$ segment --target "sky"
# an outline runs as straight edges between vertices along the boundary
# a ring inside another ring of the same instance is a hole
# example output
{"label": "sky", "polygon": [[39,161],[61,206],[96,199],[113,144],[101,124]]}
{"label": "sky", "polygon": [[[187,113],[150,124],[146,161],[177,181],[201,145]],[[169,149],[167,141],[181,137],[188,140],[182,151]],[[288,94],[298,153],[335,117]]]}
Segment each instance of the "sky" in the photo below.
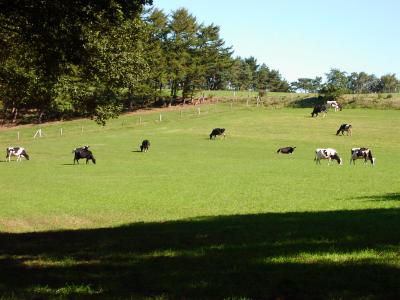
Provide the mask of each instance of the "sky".
{"label": "sky", "polygon": [[227,46],[233,46],[234,56],[245,58],[254,56],[259,64],[265,63],[268,67],[278,70],[285,79],[291,82],[303,77],[312,78],[322,76],[325,80],[325,74],[333,68],[337,68],[348,73],[361,71],[378,76],[395,73],[398,79],[400,74],[400,0],[337,0],[333,1],[321,0],[255,0],[247,2],[243,1],[215,0],[153,0],[153,5],[168,14],[177,9],[184,7],[201,23],[205,25],[214,24],[220,26],[220,37],[225,41]]}

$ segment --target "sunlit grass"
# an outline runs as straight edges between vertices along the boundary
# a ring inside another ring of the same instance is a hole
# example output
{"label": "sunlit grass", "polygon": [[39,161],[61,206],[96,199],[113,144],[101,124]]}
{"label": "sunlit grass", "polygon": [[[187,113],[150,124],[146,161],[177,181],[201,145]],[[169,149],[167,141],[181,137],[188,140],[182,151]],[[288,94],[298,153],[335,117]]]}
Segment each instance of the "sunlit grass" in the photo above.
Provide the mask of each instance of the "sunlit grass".
{"label": "sunlit grass", "polygon": [[[26,126],[0,132],[0,145],[19,145],[26,148],[31,157],[30,161],[1,163],[2,193],[0,200],[0,299],[50,298],[54,299],[95,297],[107,299],[258,299],[269,298],[384,299],[397,298],[400,271],[399,192],[400,180],[398,175],[400,111],[368,110],[354,109],[330,114],[325,118],[310,118],[310,109],[269,109],[218,104],[201,107],[200,115],[196,109],[162,111],[162,122],[158,114],[126,115],[102,128],[87,120],[42,125],[45,136],[39,139],[31,138],[39,126]],[[334,147],[344,159],[344,166],[324,162],[319,166],[313,161],[315,147]],[[377,160],[377,166],[365,165],[359,159],[354,167],[349,164],[351,148],[357,146],[370,147]],[[72,148],[89,143],[98,163],[73,165]],[[341,123],[352,123],[354,136],[335,136],[336,130]],[[208,135],[215,126],[227,128],[227,137],[210,141]],[[293,155],[276,154],[276,149],[284,146],[297,146]],[[151,141],[150,152],[138,153],[140,142],[145,138]],[[21,141],[15,140],[19,130]]]}

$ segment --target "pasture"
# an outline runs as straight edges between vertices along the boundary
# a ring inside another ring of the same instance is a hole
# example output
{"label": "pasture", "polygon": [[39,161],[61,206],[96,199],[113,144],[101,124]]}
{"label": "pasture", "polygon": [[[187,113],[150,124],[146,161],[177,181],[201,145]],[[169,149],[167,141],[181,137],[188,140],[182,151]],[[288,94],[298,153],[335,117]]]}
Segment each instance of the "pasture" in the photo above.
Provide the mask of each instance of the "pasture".
{"label": "pasture", "polygon": [[[200,115],[190,109],[181,113],[176,110],[163,112],[161,123],[158,113],[148,113],[139,115],[126,115],[102,127],[83,120],[43,125],[44,138],[32,139],[36,126],[0,131],[0,147],[24,146],[32,159],[7,163],[3,157],[0,163],[1,189],[0,208],[0,298],[108,298],[185,299],[189,298],[216,299],[312,298],[335,299],[379,299],[400,297],[400,180],[398,169],[400,158],[399,146],[400,110],[345,109],[341,112],[330,111],[327,117],[310,118],[311,109],[270,109],[219,104],[204,106]],[[335,148],[345,162],[342,166],[324,161],[319,166],[314,163],[314,149],[323,147]],[[350,149],[358,146],[369,147],[377,159],[376,166],[364,165],[362,159],[350,166]],[[89,144],[98,163],[73,165],[73,148]],[[226,127],[226,139],[209,140],[211,128]],[[341,123],[353,124],[353,136],[335,136]],[[276,154],[277,149],[286,146],[297,146],[292,155]],[[139,147],[143,139],[151,140],[150,151],[141,154]],[[16,131],[21,133],[21,141],[16,141]]]}

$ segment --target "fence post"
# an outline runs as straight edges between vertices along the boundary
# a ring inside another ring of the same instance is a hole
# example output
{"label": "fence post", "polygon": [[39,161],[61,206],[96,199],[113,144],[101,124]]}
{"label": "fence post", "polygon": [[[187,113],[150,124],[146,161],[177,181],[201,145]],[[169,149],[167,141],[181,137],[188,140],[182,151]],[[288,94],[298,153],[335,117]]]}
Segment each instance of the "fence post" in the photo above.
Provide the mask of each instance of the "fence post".
{"label": "fence post", "polygon": [[17,135],[17,139],[19,142],[20,138],[20,132],[18,130]]}
{"label": "fence post", "polygon": [[201,111],[199,106],[198,111],[198,115],[200,115]]}
{"label": "fence post", "polygon": [[63,135],[63,128],[60,128],[60,135]]}
{"label": "fence post", "polygon": [[142,123],[142,117],[140,115],[139,120],[139,125],[143,124]]}
{"label": "fence post", "polygon": [[160,123],[162,120],[162,114],[160,112],[159,119]]}
{"label": "fence post", "polygon": [[81,132],[83,135],[84,130],[84,126],[82,124],[81,128]]}

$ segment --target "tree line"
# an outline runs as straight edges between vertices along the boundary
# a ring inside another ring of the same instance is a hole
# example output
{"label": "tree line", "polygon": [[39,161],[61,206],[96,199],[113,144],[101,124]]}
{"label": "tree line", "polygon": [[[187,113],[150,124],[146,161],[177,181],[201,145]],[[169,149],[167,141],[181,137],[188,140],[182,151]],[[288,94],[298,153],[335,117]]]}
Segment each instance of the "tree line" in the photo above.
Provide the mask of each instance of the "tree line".
{"label": "tree line", "polygon": [[214,24],[203,25],[184,7],[168,13],[151,6],[153,0],[40,0],[0,1],[0,95],[2,119],[15,122],[22,117],[30,117],[39,122],[50,119],[60,119],[73,116],[89,116],[102,125],[110,118],[116,117],[124,110],[132,110],[140,106],[147,106],[155,103],[172,104],[192,98],[196,91],[225,89],[287,92],[291,91],[318,92],[333,95],[339,91],[370,92],[380,90],[397,91],[398,82],[394,75],[379,78],[363,73],[353,73],[349,76],[338,70],[331,70],[326,83],[322,85],[322,78],[310,79],[304,78],[290,84],[282,77],[278,70],[271,69],[264,63],[260,64],[255,57],[234,57],[232,47],[226,45],[220,34],[220,27]]}
{"label": "tree line", "polygon": [[[259,65],[254,57],[247,58],[233,57],[233,49],[225,45],[218,26],[201,24],[184,8],[178,9],[167,15],[161,10],[150,7],[152,0],[70,0],[15,0],[0,2],[0,96],[3,120],[16,120],[23,115],[31,115],[38,121],[78,115],[90,116],[102,125],[106,120],[117,116],[122,110],[150,104],[155,101],[177,102],[180,94],[183,99],[191,98],[197,90],[235,89],[239,90],[266,89],[273,91],[289,91],[290,87],[277,70],[271,70],[265,64]],[[164,95],[167,88],[170,94]]]}
{"label": "tree line", "polygon": [[373,74],[368,74],[364,72],[353,72],[349,74],[348,73],[335,68],[329,71],[326,75],[326,82],[322,83],[322,77],[310,78],[299,78],[298,81],[290,83],[293,91],[299,91],[309,93],[319,93],[329,98],[335,99],[336,98],[343,94],[378,93],[395,93],[399,92],[400,86],[400,81],[397,79],[395,74],[388,74],[384,75],[379,78]]}

